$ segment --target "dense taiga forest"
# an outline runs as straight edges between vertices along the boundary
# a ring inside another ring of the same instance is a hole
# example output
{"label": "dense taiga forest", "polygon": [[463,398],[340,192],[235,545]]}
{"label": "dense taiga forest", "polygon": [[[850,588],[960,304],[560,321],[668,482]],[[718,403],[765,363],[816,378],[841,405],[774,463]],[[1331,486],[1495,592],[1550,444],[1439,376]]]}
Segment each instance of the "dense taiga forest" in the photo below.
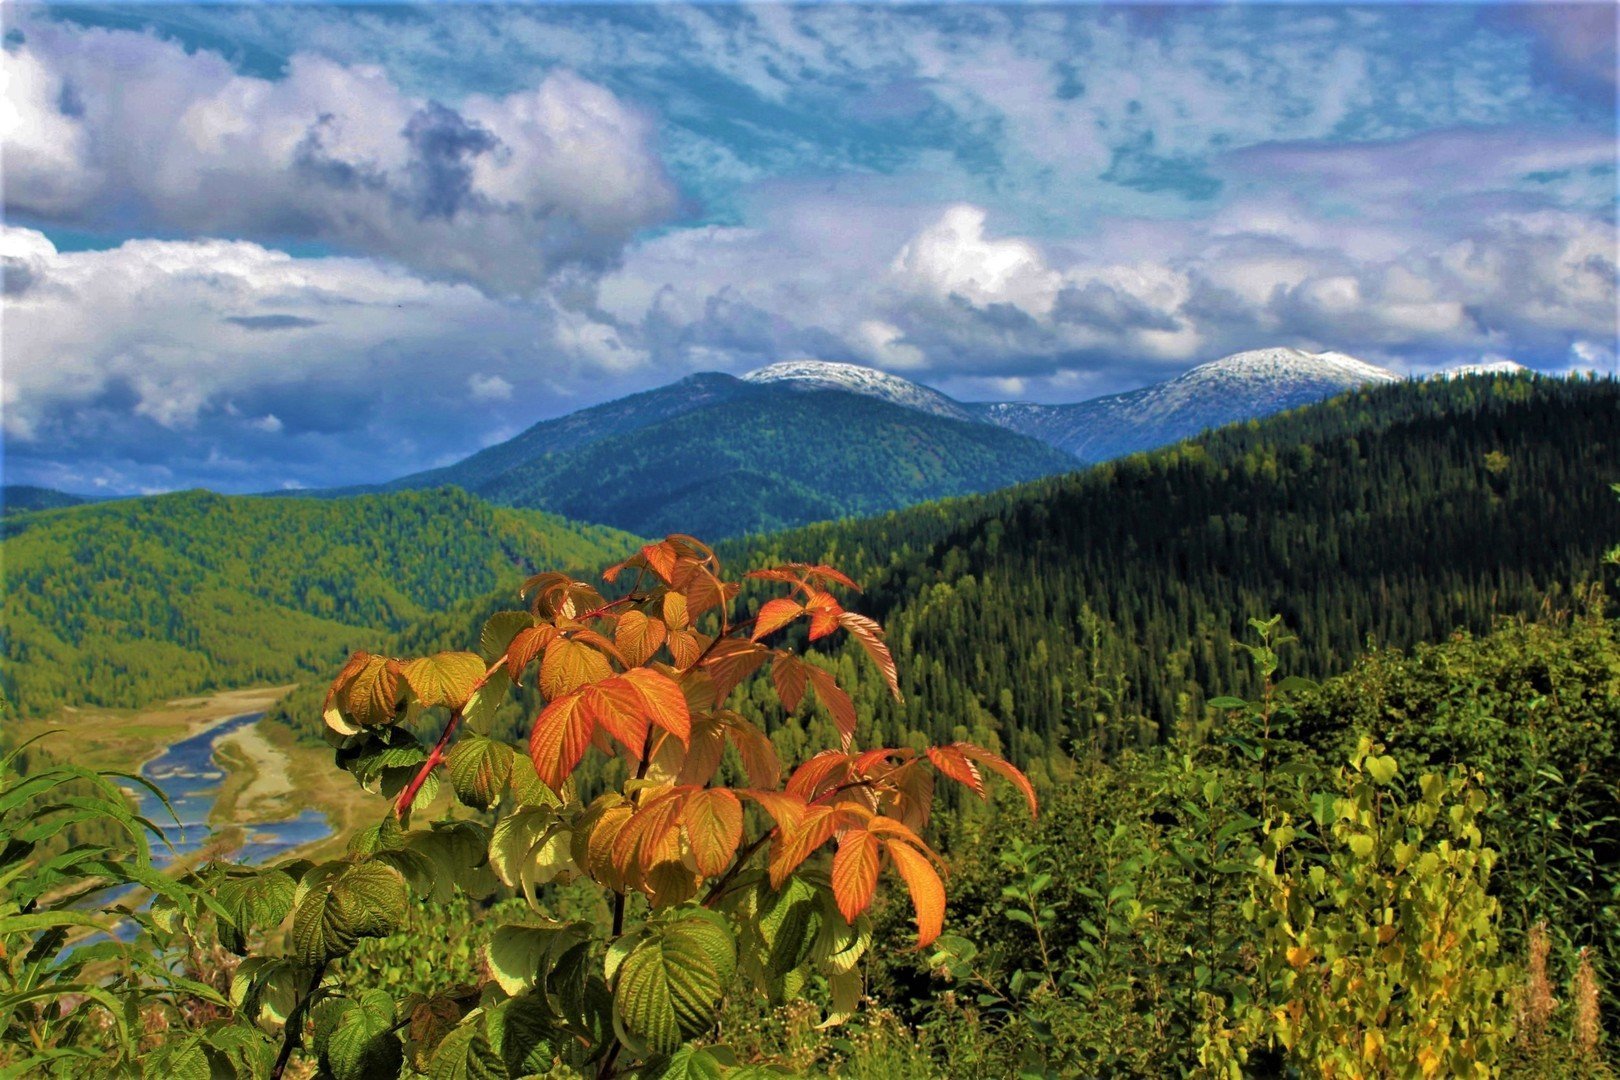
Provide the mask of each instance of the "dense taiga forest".
{"label": "dense taiga forest", "polygon": [[[375,792],[374,822],[328,861],[194,861],[175,877],[152,870],[149,829],[131,813],[121,778],[79,766],[59,736],[9,752],[0,794],[0,1075],[592,1077],[1611,1076],[1620,1058],[1620,641],[1607,598],[1620,531],[1620,389],[1611,381],[1476,377],[1384,386],[1068,475],[904,511],[707,546],[682,536],[651,543],[438,491],[318,502],[185,496],[27,513],[6,524],[8,694],[13,708],[148,701],[212,686],[309,676],[272,717],[334,750],[331,781]],[[128,883],[154,899],[108,939],[107,887]]]}

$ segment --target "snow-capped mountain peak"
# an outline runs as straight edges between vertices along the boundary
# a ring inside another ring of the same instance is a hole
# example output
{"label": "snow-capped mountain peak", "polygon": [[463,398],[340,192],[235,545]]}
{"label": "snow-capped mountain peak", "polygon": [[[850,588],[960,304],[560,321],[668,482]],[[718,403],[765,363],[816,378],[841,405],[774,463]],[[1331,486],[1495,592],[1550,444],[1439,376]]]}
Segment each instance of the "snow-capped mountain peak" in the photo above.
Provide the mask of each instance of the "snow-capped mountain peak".
{"label": "snow-capped mountain peak", "polygon": [[755,384],[787,384],[797,389],[814,390],[837,390],[880,399],[901,406],[934,415],[965,420],[973,416],[958,403],[940,392],[895,375],[859,365],[806,359],[780,362],[744,374],[741,379]]}
{"label": "snow-capped mountain peak", "polygon": [[1343,353],[1328,351],[1316,353],[1289,347],[1274,347],[1240,352],[1197,366],[1171,382],[1216,380],[1224,382],[1234,379],[1274,382],[1289,382],[1298,380],[1343,382],[1346,388],[1367,383],[1399,381],[1401,377],[1394,372]]}

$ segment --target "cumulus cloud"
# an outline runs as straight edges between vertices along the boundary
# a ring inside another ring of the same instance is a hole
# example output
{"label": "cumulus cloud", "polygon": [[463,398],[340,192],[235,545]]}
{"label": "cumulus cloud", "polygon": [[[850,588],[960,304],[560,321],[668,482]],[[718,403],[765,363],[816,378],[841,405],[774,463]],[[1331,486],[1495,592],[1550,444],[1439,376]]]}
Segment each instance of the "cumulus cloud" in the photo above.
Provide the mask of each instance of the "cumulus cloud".
{"label": "cumulus cloud", "polygon": [[[299,258],[246,241],[131,241],[104,251],[61,252],[38,231],[6,226],[0,233],[0,258],[6,270],[5,363],[0,379],[8,473],[83,490],[99,480],[119,491],[172,486],[177,476],[229,490],[259,490],[285,481],[311,486],[387,479],[478,448],[483,430],[504,430],[583,400],[610,396],[600,338],[615,331],[549,299],[514,303],[465,284],[431,281],[371,260],[349,257]],[[663,379],[614,355],[613,378]],[[444,407],[458,399],[470,403],[461,413]]]}
{"label": "cumulus cloud", "polygon": [[636,230],[667,217],[675,207],[675,190],[656,153],[650,120],[606,89],[561,68],[546,72],[533,87],[498,97],[472,94],[454,106],[407,93],[379,66],[342,64],[313,53],[294,54],[280,78],[240,75],[223,56],[144,34],[33,21],[7,50],[5,102],[0,133],[7,140],[5,208],[39,220],[84,227],[140,227],[262,239],[303,238],[355,253],[383,256],[432,275],[469,281],[500,291],[530,290],[560,265],[609,265]]}

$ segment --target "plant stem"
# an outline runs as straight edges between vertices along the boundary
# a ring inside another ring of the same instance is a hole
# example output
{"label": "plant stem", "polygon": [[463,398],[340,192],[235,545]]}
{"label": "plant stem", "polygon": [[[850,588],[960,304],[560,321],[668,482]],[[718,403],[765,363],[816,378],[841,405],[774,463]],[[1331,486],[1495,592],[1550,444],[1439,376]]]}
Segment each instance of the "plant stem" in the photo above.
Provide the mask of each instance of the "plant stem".
{"label": "plant stem", "polygon": [[294,1051],[302,1042],[303,1026],[307,1016],[309,1006],[324,977],[327,963],[323,962],[315,968],[305,995],[289,1015],[284,1027],[282,1044],[276,1061],[270,1074],[271,1080],[281,1080]]}
{"label": "plant stem", "polygon": [[456,710],[452,714],[439,739],[408,785],[401,793],[395,805],[395,815],[403,820],[428,776],[437,765],[444,760],[445,750],[462,718],[461,710]]}

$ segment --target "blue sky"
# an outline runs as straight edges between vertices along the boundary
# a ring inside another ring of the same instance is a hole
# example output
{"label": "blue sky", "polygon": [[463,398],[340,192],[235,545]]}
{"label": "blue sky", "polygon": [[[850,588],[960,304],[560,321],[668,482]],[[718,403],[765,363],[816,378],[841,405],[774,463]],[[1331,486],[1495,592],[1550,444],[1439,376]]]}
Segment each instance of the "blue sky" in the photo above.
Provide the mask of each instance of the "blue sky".
{"label": "blue sky", "polygon": [[268,5],[6,7],[4,400],[5,478],[81,491],[130,492],[203,485],[233,492],[378,480],[452,460],[544,418],[703,370],[743,371],[777,360],[811,356],[880,366],[967,399],[1074,400],[1145,384],[1238,349],[1278,345],[1334,349],[1410,372],[1505,356],[1544,370],[1613,369],[1615,345],[1615,10],[1612,5],[1002,6],[723,5],[346,7]]}

